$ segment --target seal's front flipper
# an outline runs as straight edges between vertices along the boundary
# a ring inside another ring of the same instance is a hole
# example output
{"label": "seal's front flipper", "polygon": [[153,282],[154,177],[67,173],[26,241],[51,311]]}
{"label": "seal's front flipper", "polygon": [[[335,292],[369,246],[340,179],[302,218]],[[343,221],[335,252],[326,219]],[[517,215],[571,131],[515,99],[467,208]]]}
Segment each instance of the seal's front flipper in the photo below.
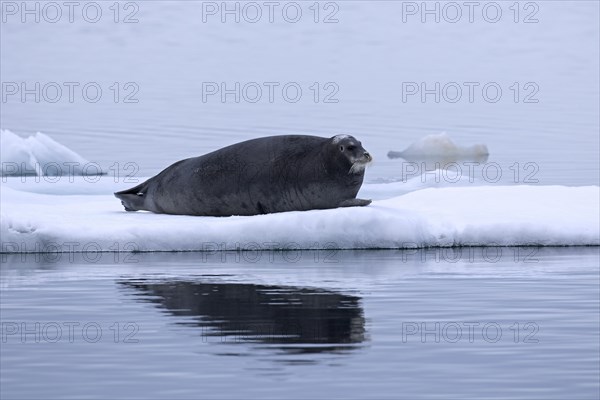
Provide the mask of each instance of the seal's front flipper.
{"label": "seal's front flipper", "polygon": [[342,201],[339,205],[339,207],[348,207],[365,206],[370,205],[372,201],[371,200],[359,199],[349,199]]}

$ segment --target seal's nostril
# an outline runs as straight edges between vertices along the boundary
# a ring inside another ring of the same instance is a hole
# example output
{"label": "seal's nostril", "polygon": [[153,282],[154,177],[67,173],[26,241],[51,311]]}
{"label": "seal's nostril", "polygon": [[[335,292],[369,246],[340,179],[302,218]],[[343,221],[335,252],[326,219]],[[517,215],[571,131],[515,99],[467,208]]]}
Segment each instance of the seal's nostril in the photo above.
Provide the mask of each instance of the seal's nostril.
{"label": "seal's nostril", "polygon": [[364,156],[369,159],[371,159],[371,157],[369,153],[368,152],[364,152]]}

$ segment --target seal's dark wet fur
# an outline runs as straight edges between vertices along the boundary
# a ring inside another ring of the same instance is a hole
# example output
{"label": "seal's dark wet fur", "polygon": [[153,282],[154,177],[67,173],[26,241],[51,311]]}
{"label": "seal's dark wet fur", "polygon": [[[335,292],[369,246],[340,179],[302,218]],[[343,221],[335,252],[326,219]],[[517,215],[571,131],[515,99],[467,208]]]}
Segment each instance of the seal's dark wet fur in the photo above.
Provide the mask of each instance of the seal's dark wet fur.
{"label": "seal's dark wet fur", "polygon": [[115,193],[127,211],[147,210],[157,213],[212,216],[252,215],[280,212],[368,205],[370,200],[355,199],[363,181],[364,167],[372,157],[365,151],[360,142],[351,136],[335,136],[331,138],[297,135],[267,137],[241,142],[201,156],[180,161],[170,166],[154,177],[133,188]]}

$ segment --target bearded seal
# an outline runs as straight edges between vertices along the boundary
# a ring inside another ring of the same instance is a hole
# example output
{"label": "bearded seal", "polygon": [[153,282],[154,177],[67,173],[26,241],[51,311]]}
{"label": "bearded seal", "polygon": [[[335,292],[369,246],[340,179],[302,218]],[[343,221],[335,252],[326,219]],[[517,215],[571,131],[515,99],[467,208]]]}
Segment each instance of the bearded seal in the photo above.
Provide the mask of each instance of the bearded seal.
{"label": "bearded seal", "polygon": [[349,135],[339,135],[329,138],[304,135],[285,135],[253,139],[232,145],[198,157],[182,160],[168,167],[157,175],[133,188],[115,193],[127,211],[145,210],[156,213],[205,216],[255,215],[291,211],[299,211],[368,205],[372,201],[355,198],[363,182],[365,166],[372,161],[371,155],[363,148],[361,142]]}

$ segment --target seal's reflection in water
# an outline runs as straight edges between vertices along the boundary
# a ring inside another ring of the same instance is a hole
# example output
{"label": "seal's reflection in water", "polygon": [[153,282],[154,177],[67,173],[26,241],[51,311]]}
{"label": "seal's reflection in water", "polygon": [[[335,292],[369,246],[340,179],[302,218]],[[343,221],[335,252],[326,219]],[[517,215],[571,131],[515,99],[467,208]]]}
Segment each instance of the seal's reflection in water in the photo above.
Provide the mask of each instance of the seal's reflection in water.
{"label": "seal's reflection in water", "polygon": [[331,352],[338,352],[358,348],[365,339],[365,322],[360,302],[361,298],[328,290],[293,287],[234,283],[185,281],[120,281],[120,285],[135,289],[140,300],[154,303],[167,309],[172,315],[195,317],[192,325],[200,329],[201,334],[208,337],[221,336],[221,342],[263,344],[278,348],[288,354]]}

